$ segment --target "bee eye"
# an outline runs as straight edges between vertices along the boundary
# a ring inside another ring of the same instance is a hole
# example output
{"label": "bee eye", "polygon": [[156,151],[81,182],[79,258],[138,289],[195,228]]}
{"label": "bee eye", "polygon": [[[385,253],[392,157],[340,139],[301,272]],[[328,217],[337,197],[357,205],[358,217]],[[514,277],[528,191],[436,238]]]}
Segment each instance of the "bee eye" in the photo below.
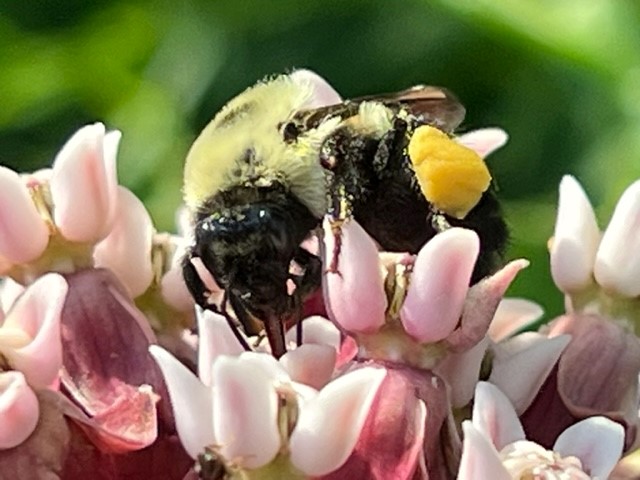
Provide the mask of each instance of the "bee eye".
{"label": "bee eye", "polygon": [[284,141],[288,143],[296,140],[300,133],[298,126],[292,122],[288,122],[282,126],[281,130],[283,137]]}

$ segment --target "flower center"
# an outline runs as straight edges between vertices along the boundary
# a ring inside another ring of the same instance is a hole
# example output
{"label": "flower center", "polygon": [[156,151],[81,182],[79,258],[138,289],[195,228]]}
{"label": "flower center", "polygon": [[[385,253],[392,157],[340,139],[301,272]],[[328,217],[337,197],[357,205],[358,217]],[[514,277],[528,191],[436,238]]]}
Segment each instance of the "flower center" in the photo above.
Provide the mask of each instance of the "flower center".
{"label": "flower center", "polygon": [[592,478],[583,470],[581,462],[578,458],[573,456],[561,457],[558,453],[548,450],[533,442],[522,440],[508,445],[499,453],[504,466],[514,480],[588,480]]}

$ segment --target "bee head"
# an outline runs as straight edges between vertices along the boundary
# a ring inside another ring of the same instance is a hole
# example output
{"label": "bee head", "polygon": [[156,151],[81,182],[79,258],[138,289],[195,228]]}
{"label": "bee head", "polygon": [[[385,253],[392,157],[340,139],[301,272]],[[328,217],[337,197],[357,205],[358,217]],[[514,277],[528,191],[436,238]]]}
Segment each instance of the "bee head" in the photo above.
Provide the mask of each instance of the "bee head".
{"label": "bee head", "polygon": [[219,285],[227,291],[230,296],[240,301],[250,312],[259,317],[266,313],[280,315],[289,308],[291,300],[287,292],[287,280],[290,276],[289,267],[296,250],[307,234],[318,222],[308,209],[282,188],[272,187],[258,190],[238,188],[218,199],[221,203],[200,218],[195,226],[195,243],[192,255],[199,257]]}

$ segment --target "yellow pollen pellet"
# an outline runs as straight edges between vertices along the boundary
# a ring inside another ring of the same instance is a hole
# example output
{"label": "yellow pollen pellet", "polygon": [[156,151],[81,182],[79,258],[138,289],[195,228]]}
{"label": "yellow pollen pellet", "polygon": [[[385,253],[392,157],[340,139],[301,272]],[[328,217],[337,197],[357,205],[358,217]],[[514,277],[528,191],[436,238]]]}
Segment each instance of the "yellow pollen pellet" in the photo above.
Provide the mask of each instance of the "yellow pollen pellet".
{"label": "yellow pollen pellet", "polygon": [[428,126],[420,126],[414,132],[408,146],[408,152],[411,160],[420,186],[425,198],[439,210],[453,217],[460,219],[464,218],[468,213],[479,201],[482,195],[488,188],[491,180],[491,176],[483,159],[473,150],[458,143],[436,128]]}

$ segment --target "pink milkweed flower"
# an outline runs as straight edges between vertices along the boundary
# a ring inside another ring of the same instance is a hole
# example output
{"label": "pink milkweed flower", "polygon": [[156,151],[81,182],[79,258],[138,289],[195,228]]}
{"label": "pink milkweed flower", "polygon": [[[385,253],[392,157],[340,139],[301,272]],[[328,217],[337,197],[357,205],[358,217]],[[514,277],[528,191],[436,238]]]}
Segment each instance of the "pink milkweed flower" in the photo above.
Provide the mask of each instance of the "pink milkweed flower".
{"label": "pink milkweed flower", "polygon": [[640,212],[640,181],[636,181],[626,189],[620,198],[605,233],[600,232],[593,209],[584,191],[576,179],[570,176],[565,176],[560,183],[560,193],[556,226],[550,249],[552,275],[557,286],[567,295],[570,307],[591,310],[606,307],[609,299],[628,299],[640,296],[640,256],[636,255],[636,243],[639,238],[636,219]]}
{"label": "pink milkweed flower", "polygon": [[59,374],[62,364],[62,348],[60,334],[60,324],[61,312],[68,288],[66,282],[60,275],[50,274],[39,279],[22,293],[11,305],[4,319],[0,319],[0,357],[2,361],[0,377],[0,450],[16,447],[26,440],[35,429],[39,418],[39,406],[34,389],[56,388],[58,384]]}
{"label": "pink milkweed flower", "polygon": [[[208,451],[223,459],[227,469],[280,469],[284,465],[293,472],[319,475],[333,470],[345,461],[357,439],[370,405],[384,375],[384,370],[376,369],[331,381],[341,334],[328,320],[317,317],[306,318],[302,324],[305,343],[293,348],[294,330],[287,332],[290,351],[278,360],[267,353],[245,352],[223,316],[207,311],[198,311],[199,342],[198,357],[198,377],[192,374],[165,350],[155,346],[150,349],[163,371],[168,385],[179,434],[185,448],[194,460]],[[278,432],[277,424],[282,421],[289,422],[288,432]],[[279,398],[285,403],[277,408],[268,398]],[[338,415],[336,421],[328,419],[326,415]],[[300,416],[289,417],[297,408]],[[316,455],[321,445],[325,455]]]}
{"label": "pink milkweed flower", "polygon": [[[573,177],[565,176],[560,185],[560,196],[555,234],[551,244],[551,267],[555,283],[566,295],[567,314],[559,317],[540,329],[540,333],[553,340],[563,335],[571,335],[571,340],[563,350],[534,395],[527,394],[526,411],[521,410],[522,402],[515,402],[526,432],[532,439],[545,446],[551,445],[564,428],[584,418],[595,415],[603,415],[622,424],[626,430],[626,448],[635,442],[638,423],[638,401],[640,366],[640,343],[631,327],[638,322],[640,268],[634,245],[637,235],[637,218],[640,211],[640,182],[634,182],[621,196],[608,227],[601,236],[593,210],[583,189]],[[508,386],[512,382],[500,381],[495,374],[493,378],[513,401],[514,389]],[[555,418],[543,427],[539,419]]]}
{"label": "pink milkweed flower", "polygon": [[[423,368],[434,368],[448,353],[461,353],[467,351],[484,339],[495,310],[505,290],[520,269],[528,264],[522,260],[511,263],[494,275],[469,288],[470,277],[479,251],[479,240],[474,231],[454,227],[437,235],[424,246],[415,258],[405,255],[387,265],[380,258],[374,242],[355,221],[348,221],[341,228],[341,245],[338,272],[328,272],[324,279],[325,296],[330,317],[344,331],[355,338],[359,348],[359,357],[385,360]],[[333,254],[334,235],[325,223],[325,256]]]}
{"label": "pink milkweed flower", "polygon": [[208,371],[210,384],[205,384],[162,348],[154,346],[149,349],[163,371],[167,382],[181,440],[194,460],[206,452],[212,452],[228,471],[263,471],[289,478],[302,478],[325,475],[344,463],[355,445],[374,397],[385,375],[384,370],[371,368],[359,370],[333,380],[319,391],[292,381],[278,361],[267,353],[246,352],[236,356],[221,355],[216,358]]}
{"label": "pink milkweed flower", "polygon": [[[40,274],[47,271],[68,272],[71,265],[83,267],[90,264],[91,247],[108,234],[114,219],[117,195],[116,156],[120,135],[118,131],[106,133],[104,125],[98,123],[81,128],[70,138],[57,155],[51,170],[20,176],[7,168],[0,167],[0,255],[4,260],[2,273],[9,272],[24,283],[28,283]],[[52,251],[50,257],[46,254],[48,245]]]}
{"label": "pink milkweed flower", "polygon": [[483,478],[501,480],[528,478],[570,478],[574,479],[607,478],[622,454],[624,435],[622,427],[616,423],[601,416],[590,417],[565,430],[557,439],[551,451],[527,439],[516,413],[506,397],[494,386],[485,382],[479,382],[476,391],[472,420],[463,422],[464,441],[460,469],[456,480],[473,480]]}
{"label": "pink milkweed flower", "polygon": [[[359,349],[355,363],[379,365],[387,370],[387,375],[369,417],[371,428],[365,428],[352,457],[335,475],[346,474],[374,479],[395,478],[449,478],[457,466],[446,453],[460,448],[450,408],[464,406],[471,400],[487,344],[486,333],[496,308],[506,289],[519,270],[527,266],[525,261],[513,262],[494,275],[469,288],[470,279],[479,250],[479,240],[474,231],[453,228],[437,235],[424,246],[417,256],[379,254],[374,242],[355,221],[349,221],[341,226],[341,241],[337,272],[327,272],[323,283],[330,318],[354,339]],[[326,230],[325,264],[334,251],[334,236],[330,229]],[[414,425],[420,419],[425,422],[420,429]],[[398,449],[389,449],[390,444],[396,445]],[[399,476],[389,477],[394,470]]]}
{"label": "pink milkweed flower", "polygon": [[59,373],[62,363],[62,347],[60,333],[61,314],[68,289],[67,283],[59,274],[49,274],[40,278],[22,293],[12,305],[0,327],[0,356],[3,360],[2,370],[16,370],[21,372],[29,385],[39,389],[57,385]]}

